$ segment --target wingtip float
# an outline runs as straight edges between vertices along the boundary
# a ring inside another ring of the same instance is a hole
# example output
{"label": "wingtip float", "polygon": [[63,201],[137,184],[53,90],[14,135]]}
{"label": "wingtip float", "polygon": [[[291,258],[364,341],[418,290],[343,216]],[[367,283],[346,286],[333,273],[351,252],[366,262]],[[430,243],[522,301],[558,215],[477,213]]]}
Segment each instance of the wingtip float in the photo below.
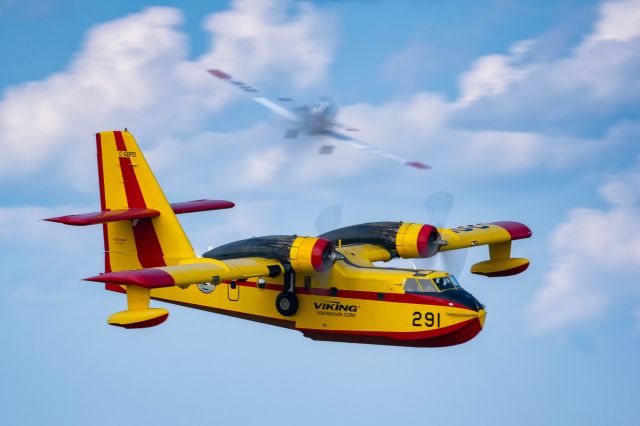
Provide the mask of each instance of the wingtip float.
{"label": "wingtip float", "polygon": [[472,266],[471,272],[491,277],[521,273],[528,265],[528,259],[511,258],[511,242],[532,236],[528,227],[516,222],[499,222],[448,229],[429,225],[398,222],[377,222],[336,229],[318,237],[286,236],[257,237],[220,246],[197,257],[177,218],[177,214],[231,208],[233,203],[221,200],[202,200],[172,204],[167,201],[133,136],[125,131],[109,131],[96,134],[101,208],[100,212],[56,217],[48,220],[70,225],[101,224],[104,232],[105,273],[91,277],[87,281],[104,283],[107,289],[127,294],[127,309],[109,316],[108,324],[125,328],[144,328],[158,325],[167,319],[169,312],[165,309],[149,307],[152,299],[298,330],[307,337],[318,340],[420,347],[438,347],[464,343],[479,333],[485,322],[485,307],[461,287],[454,276],[444,271],[397,269],[373,265],[396,258],[431,257],[441,251],[463,249],[483,245],[489,246],[489,259]]}

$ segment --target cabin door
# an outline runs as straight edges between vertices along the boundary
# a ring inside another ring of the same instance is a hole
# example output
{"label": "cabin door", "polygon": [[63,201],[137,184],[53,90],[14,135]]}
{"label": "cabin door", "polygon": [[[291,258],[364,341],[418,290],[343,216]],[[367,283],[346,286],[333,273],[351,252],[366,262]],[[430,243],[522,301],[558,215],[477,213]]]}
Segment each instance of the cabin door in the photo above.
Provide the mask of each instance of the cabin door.
{"label": "cabin door", "polygon": [[239,299],[239,292],[240,286],[237,282],[236,280],[232,280],[228,285],[227,287],[228,291],[228,299],[231,301],[238,301]]}

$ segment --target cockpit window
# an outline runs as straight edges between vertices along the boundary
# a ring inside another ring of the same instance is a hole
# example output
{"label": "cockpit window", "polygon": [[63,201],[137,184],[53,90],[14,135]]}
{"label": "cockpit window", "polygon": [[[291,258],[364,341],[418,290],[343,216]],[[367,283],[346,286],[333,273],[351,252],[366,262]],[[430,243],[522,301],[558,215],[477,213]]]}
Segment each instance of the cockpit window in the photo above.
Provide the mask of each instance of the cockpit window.
{"label": "cockpit window", "polygon": [[444,290],[455,289],[459,287],[459,284],[458,284],[456,279],[451,275],[452,276],[449,276],[434,278],[433,281],[438,288],[438,289],[442,291]]}
{"label": "cockpit window", "polygon": [[434,285],[433,281],[432,281],[428,279],[420,279],[418,280],[422,287],[424,292],[436,292],[437,290],[436,286]]}
{"label": "cockpit window", "polygon": [[416,292],[420,291],[419,289],[419,285],[417,280],[413,278],[407,278],[404,283],[404,288],[405,292]]}
{"label": "cockpit window", "polygon": [[431,280],[427,279],[423,279],[407,278],[404,282],[404,287],[405,293],[414,292],[412,293],[433,292],[437,292],[437,289]]}

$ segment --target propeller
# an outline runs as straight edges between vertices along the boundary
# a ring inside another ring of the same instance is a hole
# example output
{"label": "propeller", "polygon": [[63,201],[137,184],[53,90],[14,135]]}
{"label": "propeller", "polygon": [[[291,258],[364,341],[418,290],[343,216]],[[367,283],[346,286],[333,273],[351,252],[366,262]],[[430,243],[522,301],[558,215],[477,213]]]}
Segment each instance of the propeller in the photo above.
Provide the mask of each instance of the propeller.
{"label": "propeller", "polygon": [[317,216],[314,222],[315,230],[316,228],[317,235],[320,235],[340,227],[343,209],[342,205],[334,204],[335,205],[330,205],[323,209]]}
{"label": "propeller", "polygon": [[[431,258],[408,260],[414,269],[430,269],[443,270],[449,272],[455,276],[460,276],[464,269],[467,258],[467,250],[454,250],[441,252]],[[444,191],[438,191],[427,197],[424,203],[430,223],[438,228],[443,228],[445,227],[453,205],[455,198],[452,194]],[[314,222],[317,236],[340,227],[343,210],[343,205],[335,204],[326,207],[318,214]]]}
{"label": "propeller", "polygon": [[[443,228],[445,227],[455,199],[452,194],[444,191],[438,191],[427,197],[424,203],[427,212],[432,224],[438,228]],[[455,276],[459,276],[463,272],[467,257],[467,250],[453,250],[451,251],[440,252],[437,256],[433,258],[436,265],[439,263],[441,267],[435,269],[442,269],[449,272]],[[419,263],[426,262],[423,266],[432,265],[434,263],[429,263],[429,259],[418,260]]]}

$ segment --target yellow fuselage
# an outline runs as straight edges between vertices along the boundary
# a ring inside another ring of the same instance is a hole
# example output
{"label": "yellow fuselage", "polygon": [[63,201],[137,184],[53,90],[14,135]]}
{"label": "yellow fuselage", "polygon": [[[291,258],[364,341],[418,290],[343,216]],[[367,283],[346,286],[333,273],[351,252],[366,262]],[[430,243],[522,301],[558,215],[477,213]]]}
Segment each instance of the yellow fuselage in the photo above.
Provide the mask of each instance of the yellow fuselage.
{"label": "yellow fuselage", "polygon": [[338,250],[347,258],[338,262],[328,271],[305,276],[296,275],[295,292],[299,301],[299,308],[295,315],[287,317],[279,314],[275,307],[276,298],[284,287],[283,276],[272,278],[263,283],[254,278],[246,281],[224,282],[214,286],[208,285],[154,289],[151,294],[154,299],[299,330],[306,336],[318,340],[328,340],[413,346],[445,346],[462,343],[474,337],[482,328],[485,315],[483,308],[473,309],[447,297],[448,291],[438,293],[406,294],[403,288],[403,280],[415,276],[416,272],[423,278],[434,278],[448,275],[437,271],[417,271],[369,266],[346,247]]}

